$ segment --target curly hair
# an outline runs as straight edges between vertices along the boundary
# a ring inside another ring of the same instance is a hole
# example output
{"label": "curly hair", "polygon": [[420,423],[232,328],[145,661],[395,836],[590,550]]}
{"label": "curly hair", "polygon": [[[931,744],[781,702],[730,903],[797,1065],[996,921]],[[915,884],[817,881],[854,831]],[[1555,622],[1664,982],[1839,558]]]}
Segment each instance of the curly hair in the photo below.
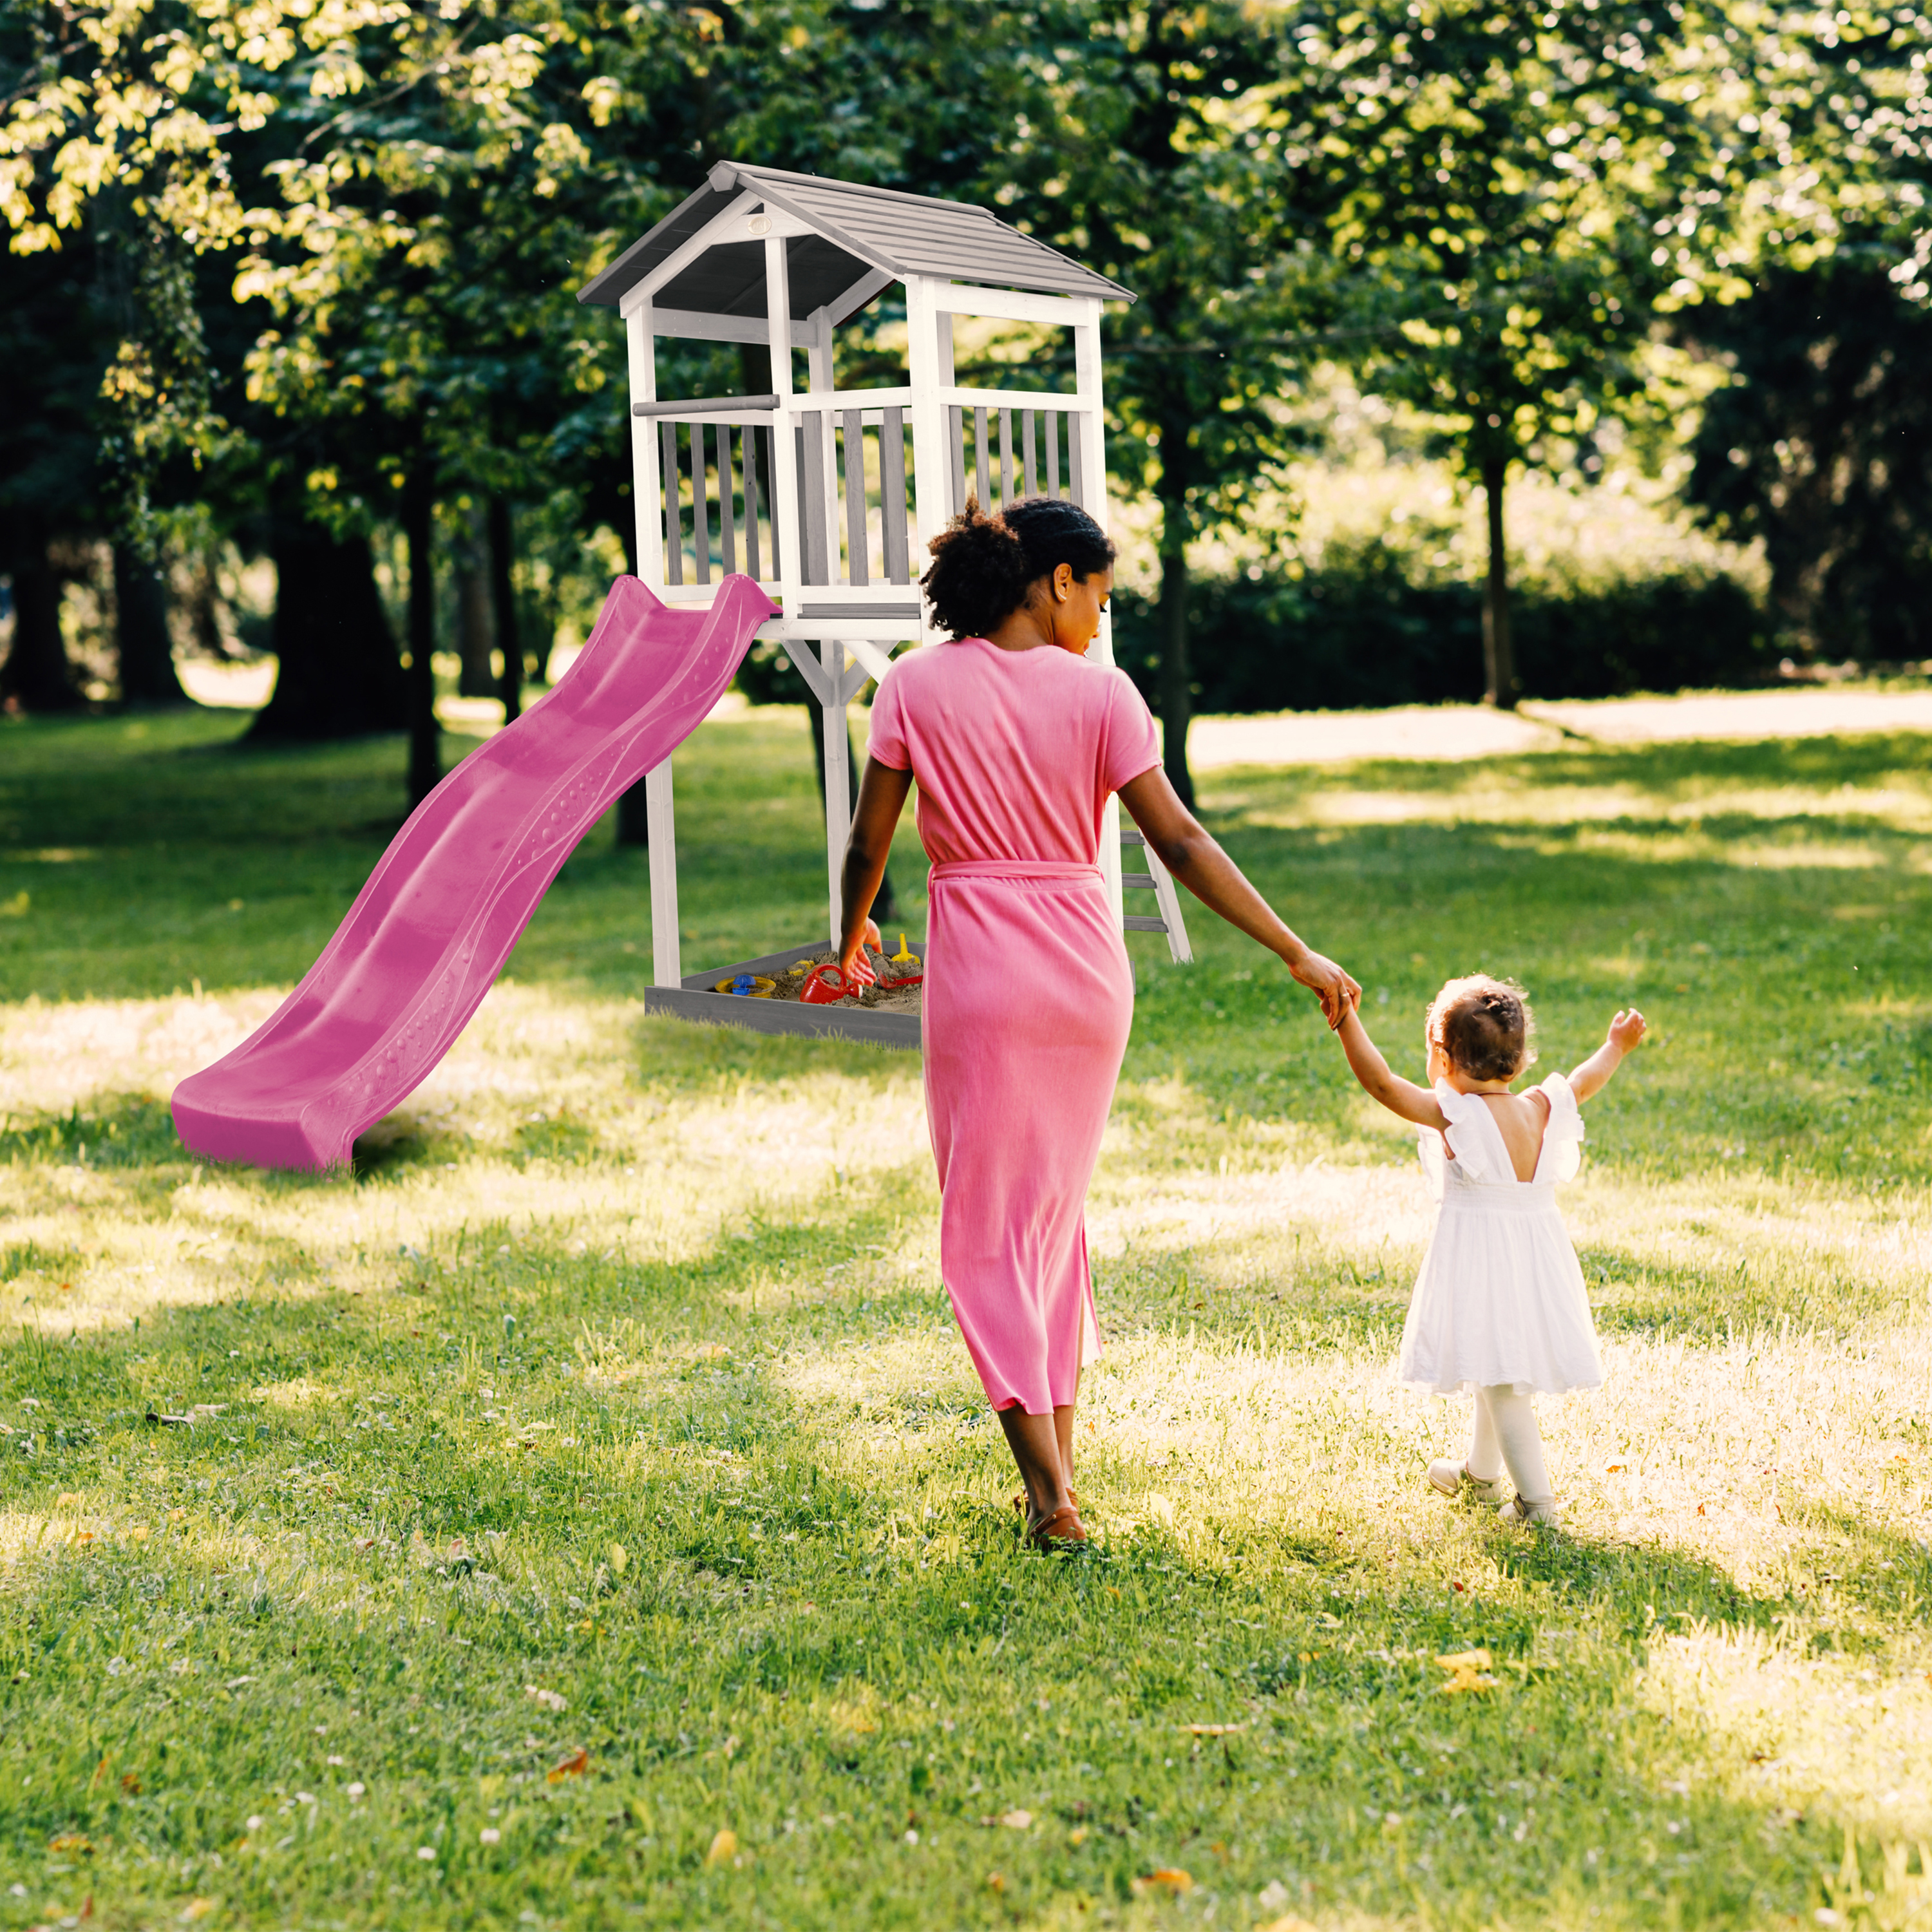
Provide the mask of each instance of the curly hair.
{"label": "curly hair", "polygon": [[1441,989],[1429,1010],[1426,1035],[1430,1046],[1440,1048],[1452,1066],[1467,1078],[1512,1081],[1534,1062],[1534,1018],[1521,986],[1479,973],[1450,981]]}
{"label": "curly hair", "polygon": [[988,517],[974,497],[928,546],[934,560],[921,580],[939,626],[956,639],[986,635],[1032,598],[1034,586],[1065,562],[1081,581],[1113,564],[1115,547],[1091,517],[1071,501],[1036,496],[1010,503],[997,515]]}

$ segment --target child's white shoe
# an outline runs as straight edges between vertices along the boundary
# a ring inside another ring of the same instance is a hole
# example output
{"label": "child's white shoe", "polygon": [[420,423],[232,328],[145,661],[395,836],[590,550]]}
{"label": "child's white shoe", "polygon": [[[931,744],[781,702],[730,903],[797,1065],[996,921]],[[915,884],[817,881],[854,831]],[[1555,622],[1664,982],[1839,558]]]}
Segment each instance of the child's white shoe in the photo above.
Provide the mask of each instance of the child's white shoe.
{"label": "child's white shoe", "polygon": [[1499,1513],[1504,1522],[1553,1528],[1560,1526],[1560,1513],[1553,1498],[1533,1504],[1518,1493],[1502,1505]]}
{"label": "child's white shoe", "polygon": [[1466,1490],[1473,1500],[1492,1508],[1504,1504],[1508,1495],[1508,1485],[1502,1477],[1486,1480],[1469,1476],[1465,1463],[1445,1460],[1432,1460],[1428,1468],[1428,1480],[1438,1492],[1452,1498],[1460,1497]]}

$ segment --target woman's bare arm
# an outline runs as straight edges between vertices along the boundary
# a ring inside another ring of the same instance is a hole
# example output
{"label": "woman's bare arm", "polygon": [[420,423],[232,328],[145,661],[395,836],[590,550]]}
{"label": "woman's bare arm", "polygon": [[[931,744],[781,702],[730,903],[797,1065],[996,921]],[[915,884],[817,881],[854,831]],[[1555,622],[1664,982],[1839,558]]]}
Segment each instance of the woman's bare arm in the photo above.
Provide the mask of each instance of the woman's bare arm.
{"label": "woman's bare arm", "polygon": [[885,872],[892,839],[912,784],[911,771],[894,769],[868,758],[850,830],[842,876],[842,899],[844,909],[841,949],[842,969],[848,981],[869,984],[877,977],[863,953],[867,942],[878,945],[879,935],[868,915]]}
{"label": "woman's bare arm", "polygon": [[1336,1030],[1352,1070],[1366,1092],[1379,1104],[1401,1118],[1442,1131],[1448,1123],[1432,1091],[1394,1074],[1368,1035],[1358,1016],[1352,1006]]}
{"label": "woman's bare arm", "polygon": [[1338,1028],[1362,988],[1343,969],[1308,947],[1286,925],[1180,801],[1162,769],[1156,765],[1122,787],[1118,796],[1163,866],[1210,909],[1281,957],[1295,980],[1316,993],[1331,1028]]}

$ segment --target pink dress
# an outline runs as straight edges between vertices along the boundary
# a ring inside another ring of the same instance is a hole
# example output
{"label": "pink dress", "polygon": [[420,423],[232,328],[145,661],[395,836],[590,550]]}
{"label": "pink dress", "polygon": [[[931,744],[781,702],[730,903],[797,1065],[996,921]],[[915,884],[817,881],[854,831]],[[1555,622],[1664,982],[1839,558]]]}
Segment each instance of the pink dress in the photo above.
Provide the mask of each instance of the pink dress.
{"label": "pink dress", "polygon": [[1014,652],[970,638],[923,649],[902,660],[880,688],[872,711],[869,754],[883,765],[912,771],[918,788],[916,822],[932,868],[923,1011],[925,1090],[942,1196],[940,1271],[970,1354],[992,1405],[1040,1414],[1073,1401],[1081,1367],[1098,1354],[1083,1210],[1132,1017],[1132,975],[1096,860],[1107,796],[1160,762],[1152,718],[1126,674],[1049,646]]}

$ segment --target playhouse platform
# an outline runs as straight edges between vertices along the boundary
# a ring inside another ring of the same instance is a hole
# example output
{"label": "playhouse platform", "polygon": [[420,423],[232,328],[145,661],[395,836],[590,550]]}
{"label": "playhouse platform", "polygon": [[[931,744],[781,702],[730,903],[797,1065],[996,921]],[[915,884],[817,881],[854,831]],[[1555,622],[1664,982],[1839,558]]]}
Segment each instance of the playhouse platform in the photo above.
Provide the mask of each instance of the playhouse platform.
{"label": "playhouse platform", "polygon": [[[920,1016],[905,1011],[868,1009],[847,1000],[826,1006],[718,993],[711,989],[719,982],[745,974],[775,976],[800,961],[825,954],[826,946],[823,941],[686,976],[677,988],[649,986],[644,994],[646,1012],[667,1013],[688,1021],[740,1027],[766,1034],[797,1035],[812,1038],[848,1038],[895,1048],[916,1049],[922,1044]],[[922,952],[923,940],[915,944]]]}

